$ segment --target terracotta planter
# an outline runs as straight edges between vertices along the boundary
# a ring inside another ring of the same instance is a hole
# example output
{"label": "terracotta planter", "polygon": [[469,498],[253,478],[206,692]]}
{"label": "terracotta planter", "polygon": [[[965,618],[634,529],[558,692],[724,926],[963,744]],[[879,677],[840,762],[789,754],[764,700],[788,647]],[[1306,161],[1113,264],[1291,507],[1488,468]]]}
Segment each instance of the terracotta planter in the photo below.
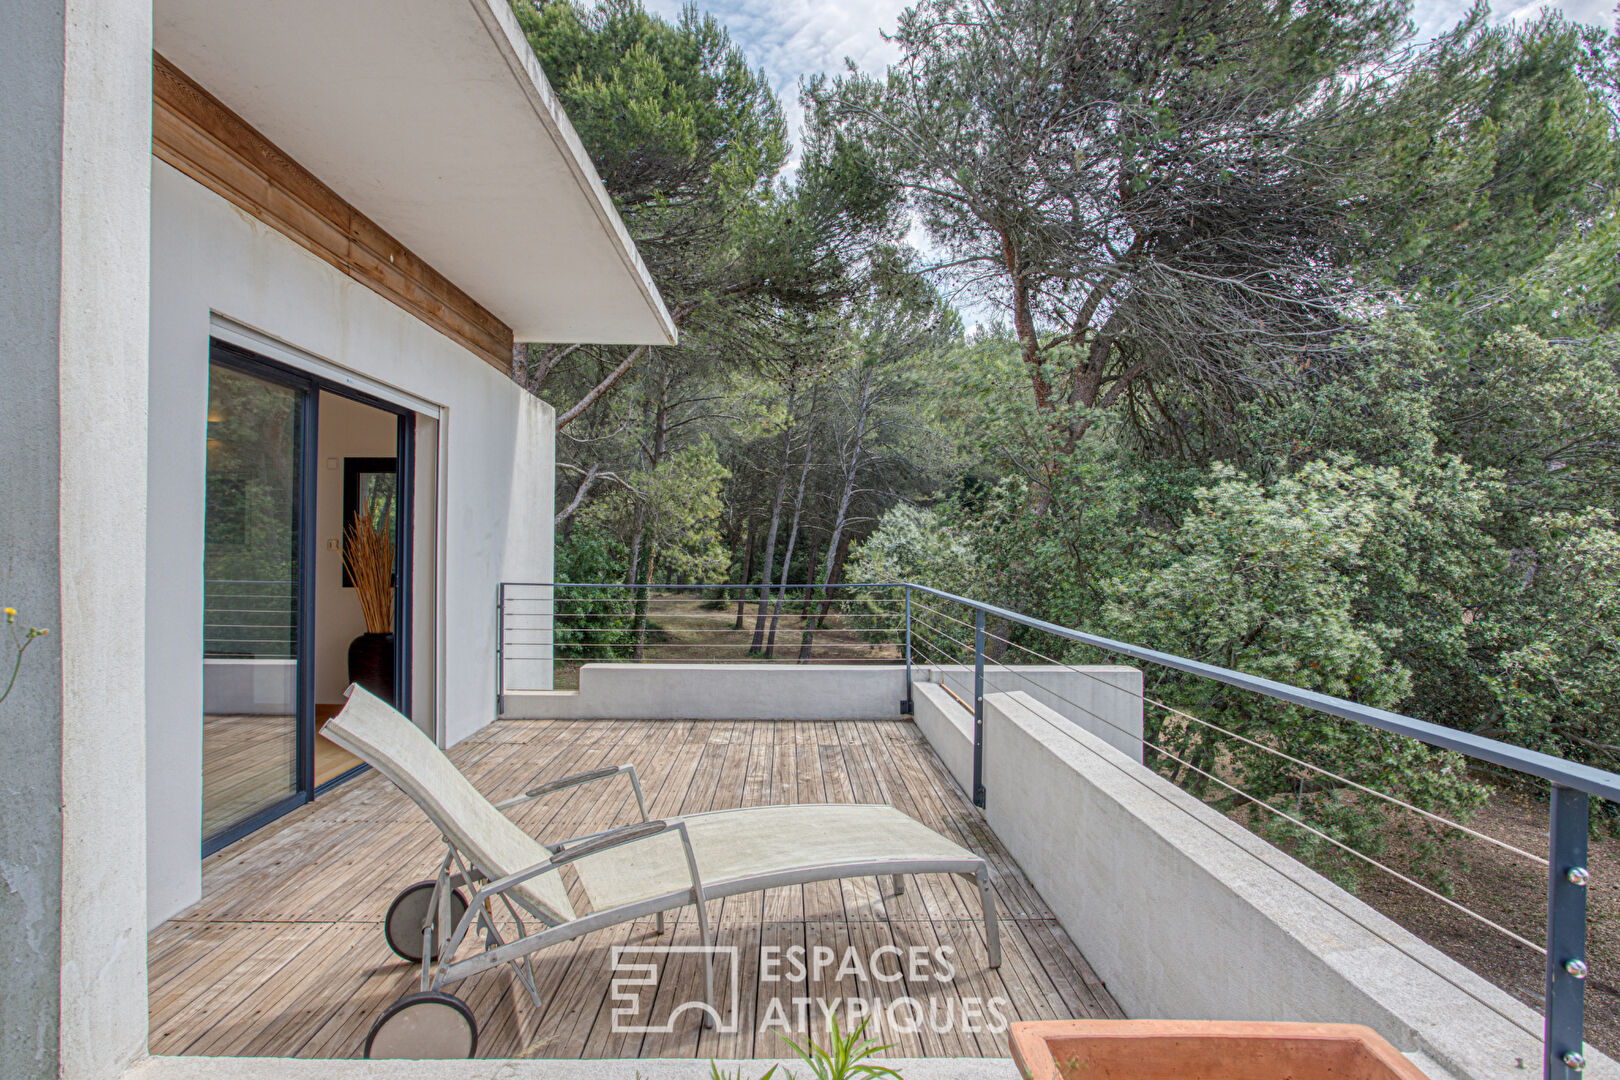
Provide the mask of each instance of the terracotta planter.
{"label": "terracotta planter", "polygon": [[1346,1024],[1140,1020],[1078,1020],[1014,1023],[1009,1034],[1014,1060],[1027,1080],[1342,1080],[1425,1080],[1425,1074],[1369,1027]]}

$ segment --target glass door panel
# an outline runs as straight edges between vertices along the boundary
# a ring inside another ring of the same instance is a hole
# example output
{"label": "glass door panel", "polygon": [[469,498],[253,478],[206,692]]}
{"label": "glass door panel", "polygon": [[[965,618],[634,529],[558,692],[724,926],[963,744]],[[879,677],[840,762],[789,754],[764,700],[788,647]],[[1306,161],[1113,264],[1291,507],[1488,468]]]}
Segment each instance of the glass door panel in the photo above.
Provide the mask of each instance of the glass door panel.
{"label": "glass door panel", "polygon": [[202,831],[205,841],[231,831],[300,794],[299,739],[303,692],[301,625],[305,483],[308,389],[272,381],[216,360],[211,364],[207,426],[204,567],[205,576]]}

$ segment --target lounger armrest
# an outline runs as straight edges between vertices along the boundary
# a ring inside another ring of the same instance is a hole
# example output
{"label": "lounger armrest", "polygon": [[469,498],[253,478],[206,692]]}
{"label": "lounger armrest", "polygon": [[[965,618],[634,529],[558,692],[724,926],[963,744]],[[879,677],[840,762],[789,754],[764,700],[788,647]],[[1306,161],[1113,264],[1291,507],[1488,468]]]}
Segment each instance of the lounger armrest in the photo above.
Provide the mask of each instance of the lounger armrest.
{"label": "lounger armrest", "polygon": [[673,819],[648,821],[621,827],[593,837],[542,862],[487,884],[477,891],[470,906],[476,908],[484,901],[542,874],[556,870],[572,861],[626,844],[636,842],[672,830],[679,831],[686,846],[690,847],[684,820]]}
{"label": "lounger armrest", "polygon": [[640,808],[643,822],[647,820],[646,810],[639,779],[633,765],[627,763],[570,775],[542,783],[527,790],[521,795],[496,803],[496,808],[502,811],[548,794],[625,774],[629,775]]}
{"label": "lounger armrest", "polygon": [[575,846],[565,848],[553,856],[551,864],[558,866],[629,843],[656,836],[675,827],[679,823],[667,820],[655,820],[621,827],[579,842]]}

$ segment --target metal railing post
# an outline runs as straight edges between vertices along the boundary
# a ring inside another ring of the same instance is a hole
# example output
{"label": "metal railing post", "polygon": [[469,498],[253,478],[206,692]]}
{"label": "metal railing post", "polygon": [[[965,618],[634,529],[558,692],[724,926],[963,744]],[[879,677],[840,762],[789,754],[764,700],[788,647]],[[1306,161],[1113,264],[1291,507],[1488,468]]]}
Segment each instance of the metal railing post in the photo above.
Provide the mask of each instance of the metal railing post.
{"label": "metal railing post", "polygon": [[982,609],[975,609],[975,668],[974,701],[973,799],[976,807],[984,808],[986,804],[986,791],[983,780],[984,720],[984,671],[985,613]]}
{"label": "metal railing post", "polygon": [[1586,938],[1588,818],[1588,794],[1554,784],[1551,790],[1550,805],[1544,1064],[1545,1080],[1576,1080],[1584,1067],[1584,994]]}
{"label": "metal railing post", "polygon": [[504,581],[498,584],[497,601],[496,679],[496,715],[498,719],[504,713],[504,603],[506,583]]}
{"label": "metal railing post", "polygon": [[912,662],[913,663],[911,602],[911,586],[907,583],[904,587],[904,608],[905,616],[904,639],[905,661],[905,693],[900,707],[901,715],[914,715],[913,680]]}

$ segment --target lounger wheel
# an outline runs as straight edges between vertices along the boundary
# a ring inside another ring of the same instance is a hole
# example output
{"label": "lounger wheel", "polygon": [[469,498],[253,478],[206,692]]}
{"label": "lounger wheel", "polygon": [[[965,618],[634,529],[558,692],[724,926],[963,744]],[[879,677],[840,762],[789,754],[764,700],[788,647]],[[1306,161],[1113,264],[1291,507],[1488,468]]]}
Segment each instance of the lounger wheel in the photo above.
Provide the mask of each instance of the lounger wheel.
{"label": "lounger wheel", "polygon": [[[384,922],[384,933],[389,946],[395,954],[412,963],[419,963],[422,959],[423,928],[433,896],[435,881],[424,880],[407,887],[398,894],[389,907]],[[458,925],[469,904],[460,890],[452,890],[450,904],[452,924]],[[436,940],[434,960],[438,958],[438,951],[442,943],[442,935]]]}
{"label": "lounger wheel", "polygon": [[477,1026],[470,1008],[459,997],[440,991],[425,991],[406,995],[389,1007],[374,1024],[365,1042],[364,1055],[366,1059],[454,1059],[474,1057],[477,1046]]}

